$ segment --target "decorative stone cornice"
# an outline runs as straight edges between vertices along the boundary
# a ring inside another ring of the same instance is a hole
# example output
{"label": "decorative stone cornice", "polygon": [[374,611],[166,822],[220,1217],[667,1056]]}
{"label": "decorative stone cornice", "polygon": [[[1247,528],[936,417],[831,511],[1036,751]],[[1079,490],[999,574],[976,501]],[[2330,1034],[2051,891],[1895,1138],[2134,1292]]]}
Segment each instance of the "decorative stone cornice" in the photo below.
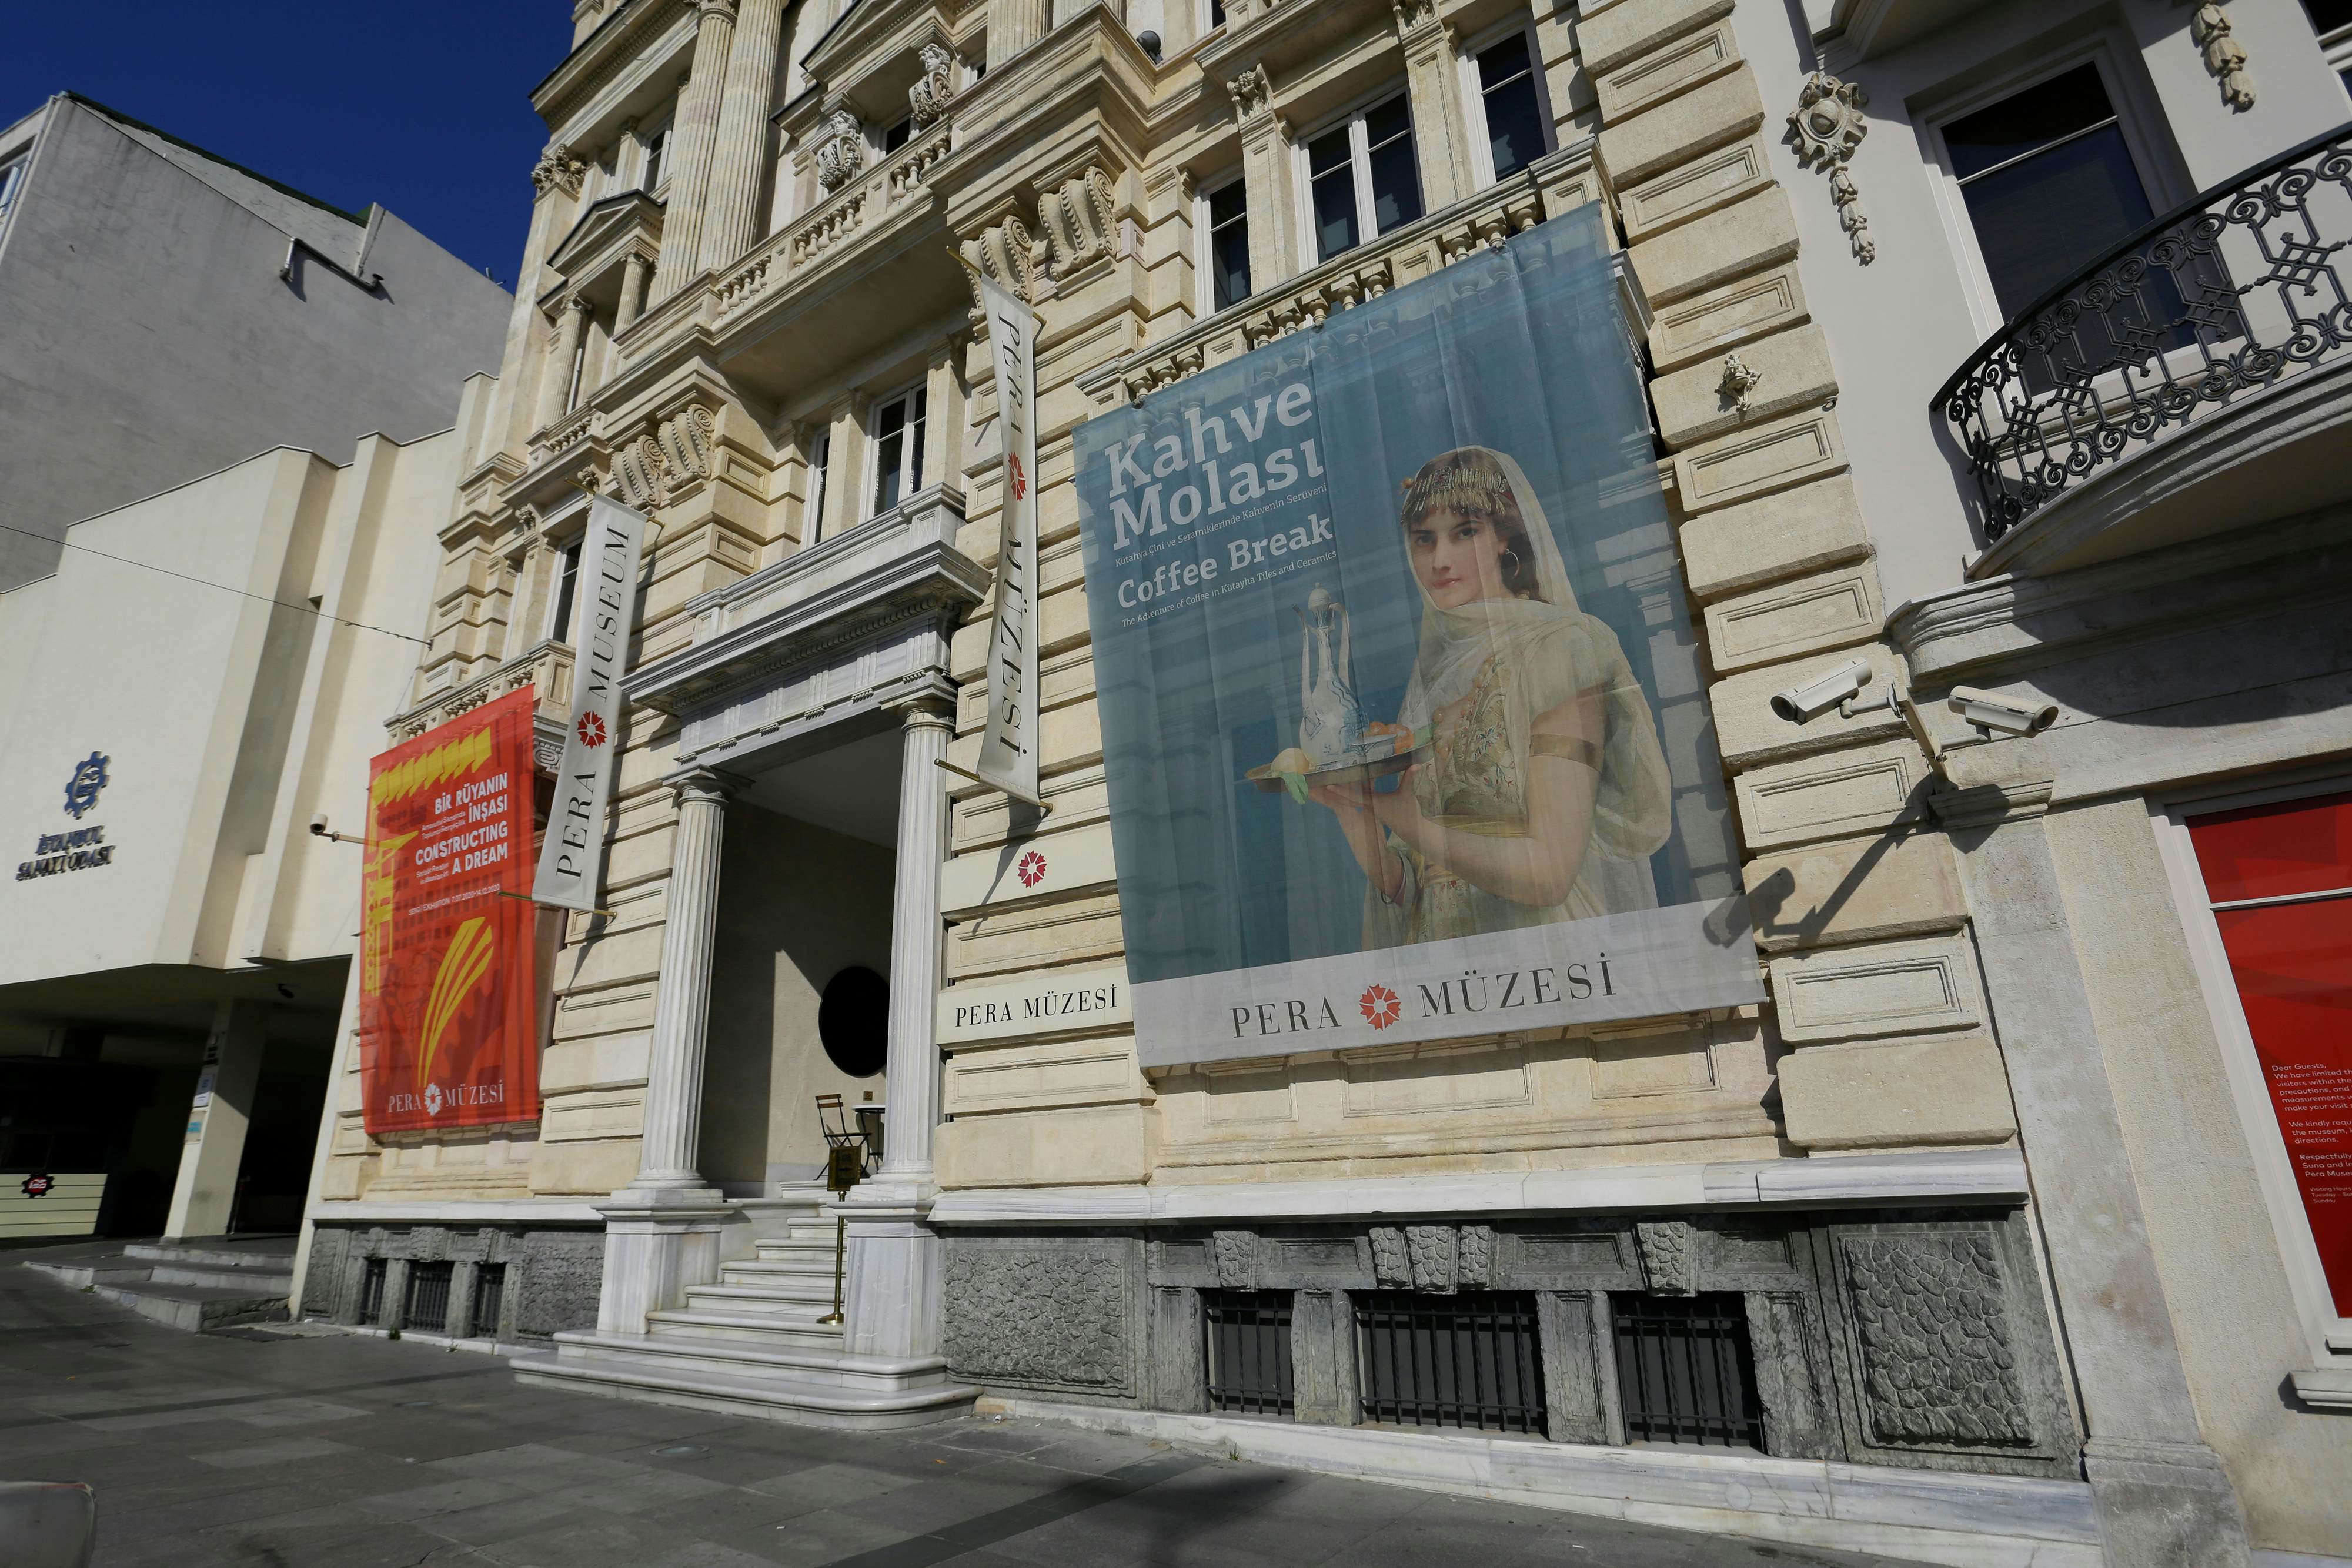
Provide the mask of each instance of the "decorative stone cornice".
{"label": "decorative stone cornice", "polygon": [[543,196],[554,189],[571,197],[578,193],[588,165],[563,142],[551,142],[530,174],[536,194]]}
{"label": "decorative stone cornice", "polygon": [[1847,164],[1869,130],[1864,112],[1868,99],[1862,88],[1817,70],[1808,76],[1801,89],[1798,106],[1787,118],[1786,140],[1794,151],[1801,165],[1830,171],[1831,193],[1857,261],[1865,266],[1874,261],[1876,248]]}

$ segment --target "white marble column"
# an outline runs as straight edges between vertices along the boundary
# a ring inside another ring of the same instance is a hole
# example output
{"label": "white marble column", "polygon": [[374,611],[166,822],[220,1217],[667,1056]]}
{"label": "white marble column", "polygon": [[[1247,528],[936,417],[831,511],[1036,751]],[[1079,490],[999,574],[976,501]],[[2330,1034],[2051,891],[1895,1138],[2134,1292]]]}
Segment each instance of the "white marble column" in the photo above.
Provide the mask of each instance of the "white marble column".
{"label": "white marble column", "polygon": [[2243,1568],[2250,1552],[2241,1505],[2216,1455],[2204,1440],[2175,1338],[2167,1297],[2151,1248],[2044,821],[2052,788],[2044,780],[1988,785],[1941,798],[1936,810],[1955,842],[2029,1166],[2066,1347],[2074,1365],[2087,1431],[2084,1462],[2110,1568]]}
{"label": "white marble column", "polygon": [[700,267],[705,270],[721,270],[746,254],[761,236],[760,198],[768,160],[769,117],[784,0],[738,0],[738,14],[718,124],[700,251]]}
{"label": "white marble column", "polygon": [[589,304],[575,298],[560,301],[557,307],[557,331],[541,382],[540,413],[537,428],[543,430],[560,421],[571,409],[571,392]]}
{"label": "white marble column", "polygon": [[946,799],[940,762],[945,756],[954,724],[948,713],[919,706],[905,711],[895,876],[887,1068],[887,1138],[882,1177],[929,1181],[933,1168],[932,1145],[940,1097],[940,1065],[935,1040],[935,1015],[944,946],[939,883],[946,842]]}
{"label": "white marble column", "polygon": [[723,89],[734,29],[736,0],[698,0],[699,14],[696,47],[688,82],[679,98],[669,137],[670,170],[660,258],[656,277],[656,298],[666,298],[700,272],[700,253]]}
{"label": "white marble column", "polygon": [[941,1243],[926,1220],[934,1194],[933,1134],[940,1113],[941,1079],[934,1021],[944,944],[939,882],[946,843],[946,795],[938,760],[944,758],[953,722],[945,709],[917,706],[905,710],[895,883],[886,1090],[886,1148],[882,1170],[855,1189],[844,1208],[849,1223],[845,1343],[853,1353],[907,1358],[936,1356],[940,1348]]}
{"label": "white marble column", "polygon": [[741,781],[707,768],[675,777],[678,819],[666,910],[642,1127],[640,1171],[632,1185],[597,1207],[606,1218],[606,1245],[598,1326],[603,1333],[642,1334],[647,1312],[681,1305],[686,1288],[716,1280],[730,1228],[741,1228],[740,1216],[698,1175],[697,1165],[725,799]]}
{"label": "white marble column", "polygon": [[677,821],[667,895],[644,1114],[640,1170],[632,1186],[636,1189],[696,1188],[705,1186],[697,1169],[701,1100],[726,798],[738,781],[707,768],[677,779]]}
{"label": "white marble column", "polygon": [[648,262],[644,254],[633,249],[625,257],[621,295],[616,309],[614,335],[616,340],[629,329],[641,313],[648,275]]}

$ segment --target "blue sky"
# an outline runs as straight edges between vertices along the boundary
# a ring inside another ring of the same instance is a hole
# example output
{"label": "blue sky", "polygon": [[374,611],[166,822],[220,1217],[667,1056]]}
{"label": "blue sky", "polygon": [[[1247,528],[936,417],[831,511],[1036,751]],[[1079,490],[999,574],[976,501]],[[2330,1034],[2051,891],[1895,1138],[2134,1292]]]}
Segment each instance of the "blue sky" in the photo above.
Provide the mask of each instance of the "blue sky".
{"label": "blue sky", "polygon": [[0,125],[19,119],[57,90],[72,90],[341,208],[379,203],[478,269],[511,287],[533,195],[527,175],[547,137],[526,96],[569,49],[571,6],[562,0],[392,0],[387,4],[272,0],[89,0],[77,4],[12,5],[0,53]]}

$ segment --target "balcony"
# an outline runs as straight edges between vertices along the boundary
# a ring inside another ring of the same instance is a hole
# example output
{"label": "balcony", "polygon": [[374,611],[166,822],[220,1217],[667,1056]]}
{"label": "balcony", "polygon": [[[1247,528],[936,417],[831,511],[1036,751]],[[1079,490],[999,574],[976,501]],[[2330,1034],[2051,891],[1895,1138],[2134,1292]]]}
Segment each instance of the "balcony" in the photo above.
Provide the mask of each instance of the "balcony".
{"label": "balcony", "polygon": [[[1474,195],[1391,231],[1168,336],[1112,364],[1083,373],[1078,385],[1099,402],[1130,401],[1297,331],[1318,326],[1332,315],[1433,273],[1486,246],[1498,244],[1542,221],[1599,197],[1590,141],[1559,150]],[[1639,292],[1628,288],[1629,308]]]}
{"label": "balcony", "polygon": [[2340,459],[2352,404],[2352,128],[2349,124],[2209,190],[2124,241],[2018,316],[1974,353],[1934,397],[1932,413],[1946,423],[1975,487],[1979,523],[1989,547],[1969,570],[1971,578],[2066,570],[2293,516],[2352,494],[2352,473]]}
{"label": "balcony", "polygon": [[946,308],[965,296],[961,270],[941,252],[950,241],[930,178],[950,152],[951,121],[942,119],[796,218],[717,277],[705,318],[732,375],[769,395],[806,380],[814,367],[844,362],[925,314]]}
{"label": "balcony", "polygon": [[538,758],[541,768],[552,770],[561,748],[561,737],[570,708],[573,648],[550,639],[486,673],[452,688],[428,693],[421,701],[394,716],[387,726],[395,743],[414,738],[478,706],[527,686],[536,687]]}

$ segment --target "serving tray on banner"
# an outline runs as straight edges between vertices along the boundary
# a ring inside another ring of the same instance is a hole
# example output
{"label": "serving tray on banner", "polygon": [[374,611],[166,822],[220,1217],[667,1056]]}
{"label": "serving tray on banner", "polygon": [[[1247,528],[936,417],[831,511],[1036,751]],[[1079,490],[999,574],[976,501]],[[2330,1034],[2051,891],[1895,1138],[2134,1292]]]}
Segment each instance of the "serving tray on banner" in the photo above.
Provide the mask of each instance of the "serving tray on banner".
{"label": "serving tray on banner", "polygon": [[1404,771],[1431,749],[1428,742],[1419,746],[1387,756],[1297,774],[1286,774],[1268,764],[1249,769],[1244,777],[1264,793],[1286,789],[1286,778],[1298,778],[1307,789],[1371,781]]}

